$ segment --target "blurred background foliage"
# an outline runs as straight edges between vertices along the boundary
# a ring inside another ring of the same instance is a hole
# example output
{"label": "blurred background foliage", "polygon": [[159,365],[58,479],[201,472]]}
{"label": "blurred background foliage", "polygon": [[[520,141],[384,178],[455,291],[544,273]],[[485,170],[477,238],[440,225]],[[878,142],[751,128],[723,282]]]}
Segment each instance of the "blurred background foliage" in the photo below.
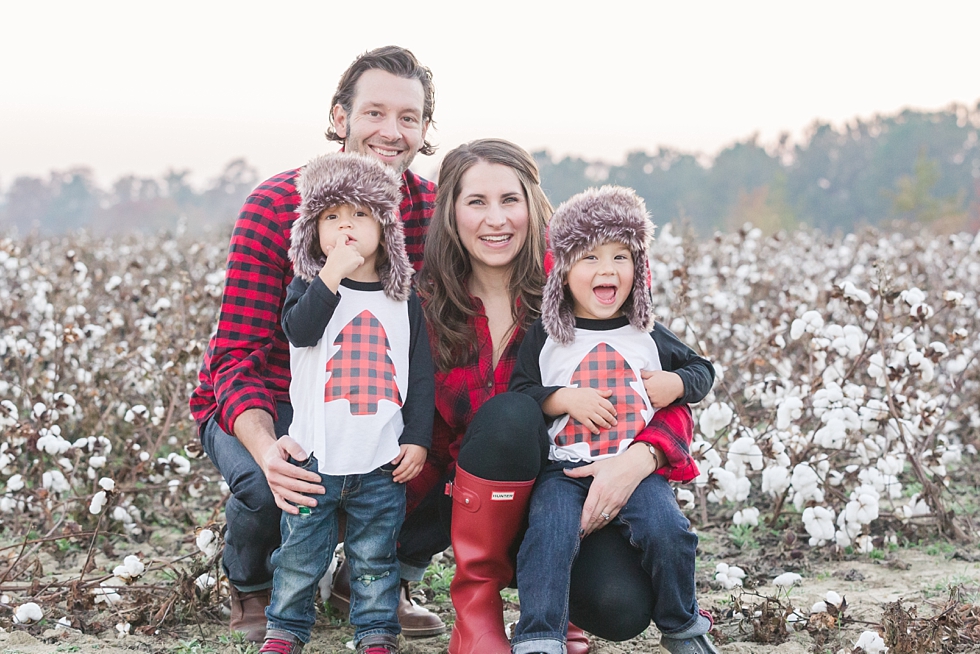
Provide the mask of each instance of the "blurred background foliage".
{"label": "blurred background foliage", "polygon": [[[786,133],[774,143],[762,144],[756,135],[730,145],[713,157],[662,147],[655,153],[631,151],[621,165],[570,157],[555,160],[546,149],[533,153],[541,169],[542,185],[555,205],[589,186],[612,183],[633,187],[644,197],[656,223],[685,223],[703,236],[730,231],[750,222],[768,234],[804,224],[828,233],[853,231],[863,225],[888,226],[896,221],[924,224],[941,233],[980,229],[980,102],[974,107],[956,104],[935,112],[909,110],[837,126],[817,121],[794,143]],[[241,158],[228,163],[223,172],[200,189],[191,187],[188,170],[170,170],[161,178],[121,177],[108,189],[98,188],[91,170],[84,167],[51,172],[47,179],[28,176],[16,177],[0,198],[0,231],[55,233],[85,227],[98,234],[127,230],[171,230],[182,216],[191,230],[230,228],[247,193],[260,181],[257,170]]]}

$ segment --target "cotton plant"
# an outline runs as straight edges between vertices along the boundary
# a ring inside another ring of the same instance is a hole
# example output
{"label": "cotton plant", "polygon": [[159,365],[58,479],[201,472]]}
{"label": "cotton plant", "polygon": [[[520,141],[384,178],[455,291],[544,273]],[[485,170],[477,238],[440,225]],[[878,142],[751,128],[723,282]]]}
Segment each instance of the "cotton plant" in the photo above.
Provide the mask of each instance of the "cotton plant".
{"label": "cotton plant", "polygon": [[724,589],[729,590],[737,587],[741,587],[746,576],[745,572],[741,567],[721,562],[716,565],[715,575],[714,580],[721,584]]}

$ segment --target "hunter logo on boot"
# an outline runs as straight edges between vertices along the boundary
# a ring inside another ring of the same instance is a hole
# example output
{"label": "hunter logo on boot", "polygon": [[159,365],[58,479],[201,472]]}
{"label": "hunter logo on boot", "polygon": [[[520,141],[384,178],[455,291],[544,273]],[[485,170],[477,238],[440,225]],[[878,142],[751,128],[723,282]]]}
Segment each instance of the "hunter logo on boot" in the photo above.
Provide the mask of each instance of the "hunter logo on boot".
{"label": "hunter logo on boot", "polygon": [[582,424],[569,417],[568,422],[555,437],[555,442],[559,447],[577,443],[589,443],[592,456],[615,454],[621,440],[632,438],[644,428],[646,423],[641,413],[646,407],[644,401],[631,384],[640,382],[623,357],[610,345],[604,342],[596,345],[583,359],[572,375],[569,385],[585,388],[606,389],[614,391],[608,399],[615,407],[617,424],[609,429],[602,429],[599,434],[594,434]]}
{"label": "hunter logo on boot", "polygon": [[326,370],[329,376],[325,385],[325,402],[345,399],[349,401],[351,415],[371,415],[377,413],[379,400],[388,400],[402,407],[401,396],[396,384],[394,364],[388,354],[390,346],[386,332],[376,317],[369,311],[365,310],[352,319],[340,332],[333,343],[340,348],[333,357],[327,361]]}
{"label": "hunter logo on boot", "polygon": [[491,492],[491,501],[504,501],[513,500],[515,495],[514,492]]}

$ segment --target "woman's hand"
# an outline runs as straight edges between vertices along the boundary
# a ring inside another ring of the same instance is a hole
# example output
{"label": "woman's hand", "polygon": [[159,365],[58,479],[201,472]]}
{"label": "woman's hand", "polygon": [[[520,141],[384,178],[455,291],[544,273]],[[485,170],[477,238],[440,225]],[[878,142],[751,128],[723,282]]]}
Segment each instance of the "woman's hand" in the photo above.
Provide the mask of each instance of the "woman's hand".
{"label": "woman's hand", "polygon": [[619,512],[629,499],[640,482],[655,471],[656,460],[646,447],[631,447],[621,454],[580,467],[565,470],[565,475],[578,478],[590,476],[594,478],[583,507],[580,528],[580,534],[582,538],[608,524]]}
{"label": "woman's hand", "polygon": [[400,451],[397,457],[390,463],[397,466],[393,473],[393,480],[397,483],[406,483],[415,477],[421,472],[427,456],[427,449],[419,445],[405,444],[407,445],[400,445]]}

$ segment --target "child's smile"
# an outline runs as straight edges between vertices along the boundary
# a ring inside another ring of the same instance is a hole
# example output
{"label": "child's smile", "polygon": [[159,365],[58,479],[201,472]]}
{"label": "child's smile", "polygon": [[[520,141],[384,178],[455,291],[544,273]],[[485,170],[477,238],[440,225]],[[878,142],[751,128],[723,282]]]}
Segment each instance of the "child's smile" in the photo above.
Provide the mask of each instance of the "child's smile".
{"label": "child's smile", "polygon": [[573,300],[573,309],[576,317],[591,319],[607,319],[622,315],[622,307],[628,298],[633,286],[634,264],[630,250],[625,244],[617,242],[607,242],[586,252],[571,268],[567,276],[567,281]]}

